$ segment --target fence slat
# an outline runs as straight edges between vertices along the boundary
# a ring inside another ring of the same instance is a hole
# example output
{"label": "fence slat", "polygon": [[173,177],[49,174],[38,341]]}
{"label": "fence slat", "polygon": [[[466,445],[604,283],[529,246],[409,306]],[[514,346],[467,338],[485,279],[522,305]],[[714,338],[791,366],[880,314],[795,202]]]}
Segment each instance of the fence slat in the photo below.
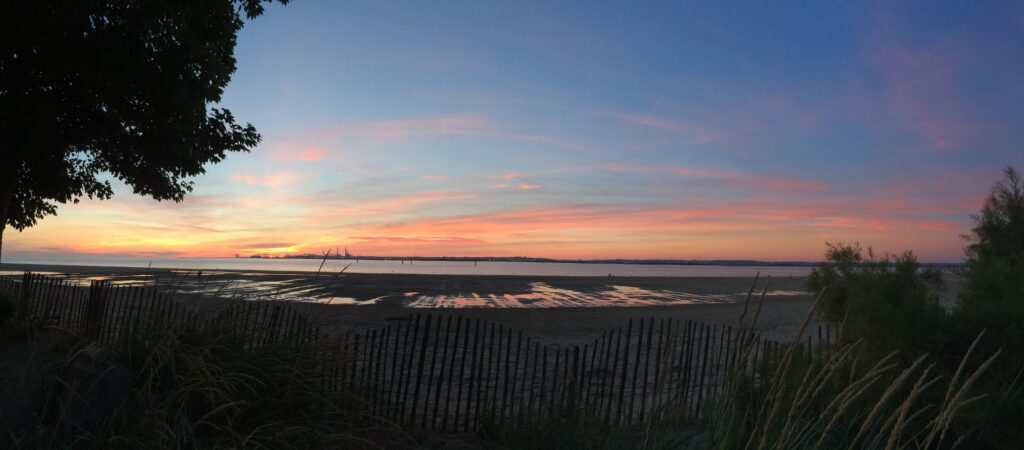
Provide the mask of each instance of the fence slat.
{"label": "fence slat", "polygon": [[[452,347],[452,356],[449,371],[447,393],[445,401],[445,405],[440,430],[445,431],[449,431],[448,424],[449,412],[451,409],[452,400],[454,400],[456,409],[455,413],[457,418],[464,369],[465,367],[465,351],[459,352],[460,346],[461,327],[463,320],[462,316],[458,316],[456,320],[456,326],[454,334],[454,343]],[[461,353],[461,367],[458,380],[453,377],[456,369],[456,353]],[[452,394],[453,388],[456,383],[460,387],[457,394],[453,399]],[[465,347],[465,339],[462,339],[463,347]],[[457,431],[452,428],[451,431]]]}
{"label": "fence slat", "polygon": [[418,404],[422,387],[424,370],[429,340],[431,323],[433,315],[427,314],[423,328],[423,332],[419,348],[419,353],[411,407],[410,412],[409,423],[415,425],[415,419],[414,415]]}
{"label": "fence slat", "polygon": [[[444,372],[445,364],[449,362],[448,358],[451,333],[451,327],[453,316],[448,315],[445,322],[444,341],[442,349],[443,353],[440,367],[437,372],[435,384],[433,408],[433,412],[430,416],[431,420],[431,428],[437,428],[437,421],[441,401],[440,394],[445,382]],[[438,332],[440,332],[441,328],[439,323]],[[435,338],[436,343],[441,341]],[[435,359],[438,352],[435,351]],[[431,370],[433,371],[433,361]]]}

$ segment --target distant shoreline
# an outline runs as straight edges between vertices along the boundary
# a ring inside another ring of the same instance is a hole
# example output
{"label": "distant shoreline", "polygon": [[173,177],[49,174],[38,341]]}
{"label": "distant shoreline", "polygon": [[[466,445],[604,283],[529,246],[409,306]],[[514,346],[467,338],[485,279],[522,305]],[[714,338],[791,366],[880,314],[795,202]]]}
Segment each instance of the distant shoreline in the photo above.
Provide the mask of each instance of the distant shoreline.
{"label": "distant shoreline", "polygon": [[[519,262],[542,263],[585,264],[620,264],[645,265],[713,266],[732,266],[755,267],[763,266],[784,267],[818,267],[823,261],[771,261],[749,260],[703,260],[681,259],[565,259],[522,257],[463,257],[399,256],[390,256],[326,255],[305,254],[307,255],[264,256],[255,255],[244,257],[236,257],[228,259],[286,259],[331,260],[404,261],[470,262]],[[964,267],[966,263],[936,262],[920,262],[921,267],[938,268],[955,268]]]}
{"label": "distant shoreline", "polygon": [[[309,260],[294,258],[253,258],[257,261],[282,262],[293,260],[311,261],[310,265],[302,267],[232,267],[219,264],[215,265],[209,262],[238,261],[247,261],[251,258],[205,258],[206,265],[185,264],[166,265],[166,260],[154,260],[162,264],[146,264],[146,260],[140,259],[134,264],[127,264],[114,261],[77,262],[61,261],[5,261],[0,264],[0,274],[7,272],[41,272],[92,274],[134,274],[155,271],[206,272],[277,274],[297,274],[314,275],[319,272],[326,273],[336,273],[340,270],[350,275],[389,275],[419,277],[455,277],[570,278],[621,279],[650,278],[740,278],[752,277],[759,273],[762,278],[779,277],[806,276],[803,266],[772,266],[766,265],[751,267],[736,265],[681,265],[685,267],[721,268],[732,271],[670,274],[618,272],[614,273],[562,273],[545,270],[538,272],[521,271],[513,273],[504,271],[476,273],[472,271],[456,270],[449,271],[444,268],[426,268],[439,270],[422,272],[409,270],[423,267],[410,264],[388,266],[366,265],[357,265],[349,260],[327,260],[338,264],[325,266],[317,270],[321,260]],[[635,265],[627,263],[618,263],[623,266],[652,266],[659,269],[667,268],[671,265]],[[800,270],[801,273],[772,273],[772,269]],[[363,260],[395,263],[411,261],[394,259],[390,260]],[[738,273],[734,270],[750,268],[750,273]],[[469,270],[476,268],[471,264],[465,267],[453,268]],[[598,267],[595,262],[583,266]],[[432,260],[411,260],[417,262],[429,262]],[[448,260],[439,262],[461,262]],[[515,262],[499,261],[499,263],[511,263]],[[400,268],[408,271],[394,271]],[[528,265],[533,262],[521,262]],[[574,264],[560,262],[556,264]]]}
{"label": "distant shoreline", "polygon": [[[126,258],[108,257],[84,258],[79,255],[55,255],[46,257],[5,257],[0,267],[4,270],[54,268],[59,271],[93,272],[100,270],[119,272],[151,269],[176,269],[188,271],[238,271],[310,273],[323,272],[417,274],[428,275],[511,276],[658,277],[744,277],[759,274],[763,277],[804,276],[823,263],[807,262],[777,262],[734,260],[632,260],[626,259],[580,260],[575,261],[518,257],[513,258],[429,257],[351,256],[347,259],[331,255],[327,257],[217,258]],[[961,264],[923,263],[922,267],[954,272]]]}

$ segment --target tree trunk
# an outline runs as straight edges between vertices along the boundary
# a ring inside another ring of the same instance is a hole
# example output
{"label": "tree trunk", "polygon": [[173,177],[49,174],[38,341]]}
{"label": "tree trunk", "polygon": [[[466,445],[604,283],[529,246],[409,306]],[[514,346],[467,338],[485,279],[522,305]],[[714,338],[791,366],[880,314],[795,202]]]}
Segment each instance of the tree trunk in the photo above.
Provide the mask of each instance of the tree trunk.
{"label": "tree trunk", "polygon": [[2,262],[2,257],[3,235],[7,225],[8,207],[14,191],[17,175],[18,164],[13,161],[4,161],[9,166],[0,170],[0,262]]}

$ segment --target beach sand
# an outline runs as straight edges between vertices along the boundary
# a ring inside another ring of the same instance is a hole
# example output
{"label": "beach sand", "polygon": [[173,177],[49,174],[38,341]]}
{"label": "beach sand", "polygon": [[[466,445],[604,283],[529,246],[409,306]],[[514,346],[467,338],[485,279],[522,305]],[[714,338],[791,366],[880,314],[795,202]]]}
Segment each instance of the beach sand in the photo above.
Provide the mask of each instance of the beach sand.
{"label": "beach sand", "polygon": [[[319,274],[304,272],[257,272],[227,271],[205,272],[106,267],[14,265],[4,264],[3,273],[16,274],[26,270],[68,277],[86,286],[90,280],[103,279],[116,284],[153,283],[172,287],[179,297],[195,305],[214,304],[208,300],[211,294],[256,301],[287,301],[303,309],[329,332],[358,331],[386,325],[391,320],[414,313],[453,315],[496,322],[553,344],[574,344],[592,341],[606,329],[626,326],[629,320],[653,317],[699,321],[715,325],[735,325],[752,285],[758,293],[767,288],[757,326],[766,338],[777,340],[792,339],[813,303],[813,297],[804,291],[805,277],[759,278],[755,286],[755,277],[567,277],[381,274]],[[955,294],[956,282],[943,293],[944,303],[949,303]],[[814,316],[808,333],[817,334],[818,318]]]}
{"label": "beach sand", "polygon": [[[456,308],[452,309],[404,308],[386,305],[351,306],[345,305],[302,305],[327,331],[336,332],[351,330],[358,331],[387,324],[391,320],[415,313],[425,313],[491,321],[518,330],[549,344],[562,345],[582,344],[596,339],[605,330],[617,327],[625,328],[630,319],[667,318],[696,321],[717,325],[736,326],[743,303],[709,303],[705,304],[658,306],[618,307],[487,308]],[[812,306],[813,299],[809,297],[765,299],[757,326],[768,339],[787,340],[793,337]],[[811,327],[816,333],[818,320],[813,318]]]}
{"label": "beach sand", "polygon": [[[744,300],[755,282],[755,277],[565,277],[378,274],[319,274],[299,272],[190,272],[109,267],[15,265],[4,264],[3,272],[12,276],[26,270],[70,278],[86,286],[90,280],[108,280],[115,284],[156,283],[174,288],[180,297],[195,305],[204,305],[211,294],[255,300],[289,301],[304,310],[328,331],[363,330],[388,324],[389,320],[415,313],[430,313],[493,321],[554,344],[570,344],[590,341],[608,328],[625,327],[630,319],[660,317],[735,325]],[[759,278],[755,287],[759,293],[767,287],[759,328],[771,339],[784,339],[793,335],[814,300],[803,289],[804,277]]]}

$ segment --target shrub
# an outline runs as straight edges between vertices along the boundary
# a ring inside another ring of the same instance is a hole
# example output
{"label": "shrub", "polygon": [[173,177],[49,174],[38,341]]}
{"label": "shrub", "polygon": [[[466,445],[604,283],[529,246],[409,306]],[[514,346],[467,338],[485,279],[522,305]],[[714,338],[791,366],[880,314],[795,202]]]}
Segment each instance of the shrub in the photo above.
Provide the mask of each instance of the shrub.
{"label": "shrub", "polygon": [[[956,320],[956,331],[959,342],[964,342],[967,336],[986,329],[990,338],[985,344],[985,349],[989,351],[1000,348],[1017,349],[1024,347],[1024,264],[1012,264],[1004,260],[986,258],[969,262],[968,268],[963,275],[963,284],[954,313]],[[1019,367],[1024,363],[1024,354],[1014,351],[1007,363],[1013,363]]]}
{"label": "shrub", "polygon": [[872,249],[856,244],[829,243],[825,263],[811,271],[807,283],[808,289],[820,295],[824,319],[840,328],[844,343],[862,339],[864,347],[877,354],[886,354],[894,350],[906,355],[941,349],[946,341],[948,333],[948,316],[938,302],[938,288],[942,282],[942,275],[936,270],[922,270],[913,253],[908,251],[898,256],[876,257]]}
{"label": "shrub", "polygon": [[1024,390],[1024,352],[1019,350],[1024,347],[1024,189],[1019,174],[1012,168],[1006,168],[1004,179],[996,182],[980,213],[974,216],[975,226],[965,238],[971,243],[966,249],[967,266],[962,275],[963,282],[953,314],[954,322],[954,350],[961,351],[972,336],[984,330],[987,338],[980,344],[981,351],[989,353],[1002,349],[1006,356],[993,367],[993,374],[987,388],[997,393],[983,408],[975,407],[968,413],[980,434],[1000,448],[1024,448]]}
{"label": "shrub", "polygon": [[[967,248],[967,267],[963,274],[963,284],[955,311],[958,339],[962,343],[966,337],[985,329],[990,338],[986,345],[989,351],[997,348],[1018,349],[1024,347],[1024,187],[1017,172],[1011,168],[1006,168],[1006,179],[996,182],[980,214],[974,216],[975,226],[969,235],[965,236],[971,243]],[[1013,353],[1007,361],[1011,366],[1020,367],[1024,364],[1024,356],[1019,351]]]}

